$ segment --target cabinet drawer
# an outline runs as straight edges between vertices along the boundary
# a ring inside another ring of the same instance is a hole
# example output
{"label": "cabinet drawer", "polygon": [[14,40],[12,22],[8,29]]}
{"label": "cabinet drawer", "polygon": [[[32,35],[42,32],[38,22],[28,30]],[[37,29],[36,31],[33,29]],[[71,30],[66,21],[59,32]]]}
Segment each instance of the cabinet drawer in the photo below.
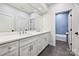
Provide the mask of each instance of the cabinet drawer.
{"label": "cabinet drawer", "polygon": [[47,38],[48,36],[49,38],[49,33],[45,33],[47,34],[43,34],[42,36]]}
{"label": "cabinet drawer", "polygon": [[25,45],[27,45],[27,43],[29,40],[33,40],[31,38],[27,38],[25,39],[21,39],[20,42],[20,47],[21,47]]}
{"label": "cabinet drawer", "polygon": [[[21,39],[20,42],[20,47],[27,45],[33,41],[34,41],[36,37],[29,37],[31,38]],[[29,42],[29,43],[28,44],[28,42]]]}

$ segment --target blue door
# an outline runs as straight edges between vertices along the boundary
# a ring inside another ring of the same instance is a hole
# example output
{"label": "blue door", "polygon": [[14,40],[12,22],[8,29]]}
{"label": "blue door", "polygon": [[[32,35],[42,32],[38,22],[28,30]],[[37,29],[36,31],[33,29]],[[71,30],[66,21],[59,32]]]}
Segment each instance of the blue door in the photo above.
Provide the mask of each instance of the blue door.
{"label": "blue door", "polygon": [[68,30],[68,16],[69,12],[62,12],[64,13],[60,13],[56,14],[56,34],[61,34],[65,35]]}

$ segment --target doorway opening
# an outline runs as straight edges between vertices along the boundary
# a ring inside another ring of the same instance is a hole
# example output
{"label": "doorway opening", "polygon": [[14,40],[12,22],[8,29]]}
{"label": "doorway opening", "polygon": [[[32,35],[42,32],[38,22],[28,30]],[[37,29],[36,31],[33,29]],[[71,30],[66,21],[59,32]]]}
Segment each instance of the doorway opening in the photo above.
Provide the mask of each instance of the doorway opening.
{"label": "doorway opening", "polygon": [[[55,14],[56,16],[55,22],[55,26],[56,32],[55,31],[56,37],[56,41],[62,41],[66,42],[71,50],[72,48],[72,43],[71,45],[72,41],[72,14],[70,9],[69,11],[61,12]],[[56,42],[56,43],[57,43],[58,42]]]}

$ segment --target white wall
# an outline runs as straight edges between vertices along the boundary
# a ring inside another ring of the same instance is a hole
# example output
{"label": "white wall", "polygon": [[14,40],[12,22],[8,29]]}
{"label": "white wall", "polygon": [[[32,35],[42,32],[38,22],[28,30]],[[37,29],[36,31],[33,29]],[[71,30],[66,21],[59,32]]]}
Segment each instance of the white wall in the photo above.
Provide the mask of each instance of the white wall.
{"label": "white wall", "polygon": [[74,52],[76,56],[79,56],[79,35],[74,34],[77,32],[79,33],[79,26],[78,28],[79,24],[79,5],[77,5],[72,11],[72,51]]}
{"label": "white wall", "polygon": [[[2,22],[2,24],[0,23],[0,31],[11,31],[13,29],[13,30],[17,30],[23,28],[22,25],[19,25],[19,24],[23,24],[26,25],[26,28],[28,28],[29,25],[28,25],[28,22],[29,22],[29,15],[19,10],[9,6],[5,4],[0,4],[0,22]],[[23,23],[19,23],[22,22],[26,20],[26,22]],[[16,20],[17,20],[17,21]],[[15,22],[16,21],[16,22]],[[18,22],[19,21],[19,22]]]}
{"label": "white wall", "polygon": [[53,20],[55,16],[54,14],[53,16],[54,11],[53,13],[50,9],[48,12],[48,13],[43,16],[43,30],[48,31],[52,32],[51,33],[51,37],[50,44],[51,45],[55,46],[55,36],[54,32],[55,32],[54,28],[55,24],[53,23],[56,21]]}
{"label": "white wall", "polygon": [[43,16],[44,24],[43,28],[44,27],[43,29],[46,30],[46,29],[51,31],[51,42],[50,40],[51,45],[55,46],[56,45],[55,42],[56,44],[55,39],[55,14],[58,12],[67,11],[71,9],[76,5],[74,4],[63,3],[65,4],[61,3],[58,3],[60,4],[55,4],[51,6],[49,12],[45,15]]}

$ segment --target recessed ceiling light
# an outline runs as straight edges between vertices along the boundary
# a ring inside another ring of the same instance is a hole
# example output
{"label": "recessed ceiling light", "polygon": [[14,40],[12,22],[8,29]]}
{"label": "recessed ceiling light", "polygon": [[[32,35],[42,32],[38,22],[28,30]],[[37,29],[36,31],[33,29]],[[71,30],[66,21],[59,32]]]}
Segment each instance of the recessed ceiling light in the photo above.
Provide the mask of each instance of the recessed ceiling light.
{"label": "recessed ceiling light", "polygon": [[42,10],[42,8],[37,8],[40,10]]}

